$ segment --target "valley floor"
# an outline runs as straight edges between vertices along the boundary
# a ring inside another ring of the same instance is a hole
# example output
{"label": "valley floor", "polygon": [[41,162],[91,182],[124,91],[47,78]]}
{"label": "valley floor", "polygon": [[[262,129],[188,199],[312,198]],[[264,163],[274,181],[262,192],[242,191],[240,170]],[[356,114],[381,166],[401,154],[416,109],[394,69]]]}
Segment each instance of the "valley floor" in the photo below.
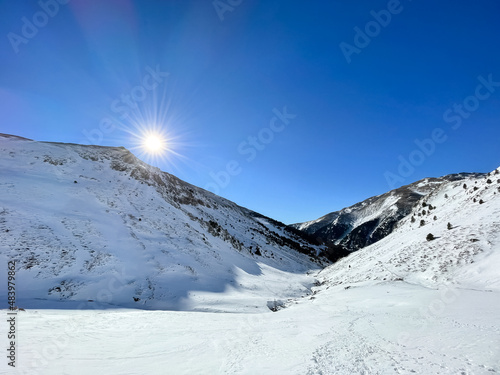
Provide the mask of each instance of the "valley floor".
{"label": "valley floor", "polygon": [[[500,374],[500,296],[498,292],[452,289],[433,290],[401,282],[386,283],[351,287],[337,286],[300,299],[278,312],[240,313],[184,312],[127,310],[30,310],[18,313],[18,358],[16,372],[8,368],[5,356],[0,360],[0,373],[42,374],[267,374]],[[6,345],[6,332],[1,332],[2,339]],[[2,310],[2,319],[6,320],[6,311]]]}

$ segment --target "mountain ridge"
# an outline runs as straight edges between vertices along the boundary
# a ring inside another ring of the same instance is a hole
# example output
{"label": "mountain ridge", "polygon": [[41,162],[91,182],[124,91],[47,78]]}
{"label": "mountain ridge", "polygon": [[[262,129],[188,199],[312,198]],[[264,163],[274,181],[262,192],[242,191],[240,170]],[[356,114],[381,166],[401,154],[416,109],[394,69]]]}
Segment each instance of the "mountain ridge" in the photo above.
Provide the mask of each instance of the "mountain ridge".
{"label": "mountain ridge", "polygon": [[323,269],[319,278],[327,285],[361,285],[372,282],[405,282],[431,288],[449,286],[479,290],[500,292],[500,278],[497,271],[500,259],[500,167],[489,173],[446,182],[425,196],[414,205],[410,214],[403,218],[393,232],[379,241],[351,254],[340,261]]}
{"label": "mountain ridge", "polygon": [[331,212],[315,220],[290,225],[312,236],[321,242],[342,246],[349,251],[356,251],[380,240],[392,232],[397,226],[400,221],[410,213],[414,205],[420,200],[446,182],[462,180],[471,177],[480,177],[486,174],[464,172],[451,174],[435,178],[429,177],[373,197],[368,198],[360,202],[337,211]]}
{"label": "mountain ridge", "polygon": [[[352,280],[349,266],[362,268],[374,259],[361,256],[359,265],[353,263],[353,250],[379,249],[386,243],[401,241],[394,233],[420,231],[424,225],[444,225],[432,200],[439,194],[441,202],[461,201],[473,218],[473,205],[480,205],[482,212],[497,200],[498,169],[488,174],[464,173],[424,179],[369,199],[309,223],[309,227],[324,229],[334,220],[351,227],[338,242],[327,240],[314,232],[310,235],[253,211],[181,180],[141,161],[125,148],[31,141],[20,137],[0,137],[0,189],[0,254],[5,260],[17,260],[20,283],[23,287],[22,302],[26,307],[77,306],[88,308],[122,307],[152,309],[239,312],[275,310],[311,293],[318,281],[316,275],[333,275],[329,270],[335,270],[335,285]],[[362,242],[365,228],[370,234],[384,234],[375,242]],[[493,219],[480,241],[497,227]],[[344,252],[344,240],[353,245],[364,245]],[[326,265],[348,255],[348,257],[320,272]],[[466,258],[468,262],[480,253],[471,252]],[[462,255],[453,253],[449,256],[454,259]],[[412,248],[409,254],[420,251]],[[487,220],[479,214],[478,220]]]}
{"label": "mountain ridge", "polygon": [[[267,309],[267,300],[284,299],[306,293],[315,280],[311,275],[289,281],[288,272],[306,274],[327,264],[321,253],[325,247],[312,243],[300,233],[280,223],[181,180],[141,161],[123,147],[88,146],[71,144],[29,141],[18,137],[0,137],[0,183],[3,193],[0,199],[0,253],[6,260],[16,260],[19,266],[18,275],[26,290],[22,295],[27,306],[49,305],[60,301],[92,302],[101,306],[111,305],[127,307],[198,310]],[[238,298],[238,291],[253,293],[256,306],[234,306],[228,301]],[[284,287],[267,289],[266,282],[258,283],[262,274],[268,274],[273,285],[280,279]],[[221,292],[229,288],[233,291],[232,296],[223,298]]]}

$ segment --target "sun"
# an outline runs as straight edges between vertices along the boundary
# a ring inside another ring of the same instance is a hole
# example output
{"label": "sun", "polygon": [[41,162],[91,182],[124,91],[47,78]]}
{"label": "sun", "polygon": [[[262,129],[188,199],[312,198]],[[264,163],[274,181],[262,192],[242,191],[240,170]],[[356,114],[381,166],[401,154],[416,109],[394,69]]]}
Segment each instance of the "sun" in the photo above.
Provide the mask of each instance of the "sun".
{"label": "sun", "polygon": [[144,150],[146,152],[153,155],[158,155],[163,153],[167,149],[166,141],[162,134],[154,132],[150,132],[144,136],[142,140],[142,147]]}

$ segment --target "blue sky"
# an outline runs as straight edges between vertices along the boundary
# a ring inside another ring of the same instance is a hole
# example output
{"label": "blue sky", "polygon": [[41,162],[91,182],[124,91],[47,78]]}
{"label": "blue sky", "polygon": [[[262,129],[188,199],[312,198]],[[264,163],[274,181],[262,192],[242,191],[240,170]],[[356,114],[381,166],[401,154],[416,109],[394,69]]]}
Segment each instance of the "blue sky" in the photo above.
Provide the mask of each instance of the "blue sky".
{"label": "blue sky", "polygon": [[[222,0],[218,1],[44,0],[40,1],[0,1],[0,101],[1,131],[38,140],[124,146],[145,160],[193,184],[211,190],[239,204],[287,223],[306,221],[424,177],[466,171],[487,172],[499,166],[500,72],[500,5],[497,0],[461,1],[278,1]],[[153,128],[166,134],[172,151],[160,158],[147,155],[138,147],[143,130]]]}

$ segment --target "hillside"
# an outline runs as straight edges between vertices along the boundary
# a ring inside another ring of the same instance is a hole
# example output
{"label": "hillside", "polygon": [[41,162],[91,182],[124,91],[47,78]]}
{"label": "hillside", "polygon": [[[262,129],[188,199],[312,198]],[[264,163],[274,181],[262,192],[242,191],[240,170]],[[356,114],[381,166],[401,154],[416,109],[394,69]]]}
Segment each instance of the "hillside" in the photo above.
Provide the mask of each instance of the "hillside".
{"label": "hillside", "polygon": [[126,149],[28,141],[19,137],[1,136],[0,141],[0,253],[3,261],[15,260],[18,266],[19,304],[30,307],[55,307],[59,301],[65,301],[67,306],[94,308],[113,306],[159,309],[227,311],[225,310],[266,309],[269,300],[292,298],[306,293],[315,280],[307,272],[320,269],[324,263],[319,260],[320,247],[310,243],[299,233],[282,224],[180,180],[140,161]]}
{"label": "hillside", "polygon": [[[16,289],[19,305],[27,309],[18,313],[20,371],[31,374],[85,374],[103,370],[108,374],[165,374],[165,369],[174,374],[301,374],[313,375],[382,374],[491,374],[500,372],[500,272],[500,168],[487,175],[471,174],[448,178],[424,180],[410,186],[419,193],[389,234],[327,267],[317,259],[322,249],[286,226],[191,185],[139,161],[126,149],[36,142],[6,137],[0,140],[0,236],[0,252],[3,263],[15,258],[17,262]],[[399,201],[404,202],[404,195],[392,192],[359,206],[364,218],[380,217]],[[1,362],[0,372],[8,370],[6,361]],[[6,279],[6,268],[0,270],[0,278]]]}
{"label": "hillside", "polygon": [[[443,182],[415,204],[410,213],[400,221],[397,227],[391,234],[377,242],[352,254],[321,272],[324,282],[330,285],[349,285],[375,281],[379,282],[398,281],[430,287],[451,284],[457,287],[500,292],[500,274],[498,270],[500,266],[500,168],[485,175],[472,175],[460,179]],[[435,239],[427,240],[428,234],[432,234]]]}
{"label": "hillside", "polygon": [[[393,232],[381,240],[350,255],[320,272],[312,294],[289,301],[276,312],[258,310],[254,313],[208,314],[204,312],[123,310],[90,311],[72,310],[28,310],[20,314],[24,342],[30,345],[20,345],[20,357],[27,359],[26,371],[31,374],[84,374],[105,369],[107,374],[165,374],[165,369],[174,374],[294,374],[321,375],[381,374],[500,374],[500,272],[500,210],[499,171],[489,175],[444,183],[420,201]],[[259,282],[269,282],[269,275],[263,275]],[[430,232],[437,238],[429,242],[426,238]],[[219,297],[225,299],[229,289]],[[294,280],[301,275],[289,274]]]}
{"label": "hillside", "polygon": [[410,214],[414,206],[425,196],[431,193],[450,181],[459,181],[471,177],[480,177],[484,174],[474,173],[461,173],[444,176],[439,178],[426,178],[416,182],[368,199],[349,207],[328,214],[316,220],[291,225],[297,229],[303,231],[322,242],[329,244],[340,245],[350,251],[358,250],[380,240],[392,232],[403,218]]}

